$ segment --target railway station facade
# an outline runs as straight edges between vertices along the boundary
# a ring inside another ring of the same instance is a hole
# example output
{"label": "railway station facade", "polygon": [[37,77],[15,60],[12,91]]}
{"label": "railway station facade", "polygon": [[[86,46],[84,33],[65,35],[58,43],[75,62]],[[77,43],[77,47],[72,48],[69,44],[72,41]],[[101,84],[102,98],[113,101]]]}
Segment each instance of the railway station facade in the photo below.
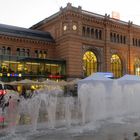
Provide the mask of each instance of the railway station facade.
{"label": "railway station facade", "polygon": [[28,29],[12,26],[0,24],[0,76],[1,80],[5,80],[10,81],[28,78],[31,79],[47,78],[52,79],[64,79],[83,78],[95,72],[112,72],[115,78],[119,78],[125,74],[129,74],[140,75],[140,26],[134,24],[130,21],[126,22],[112,18],[106,14],[104,16],[84,10],[80,7],[73,7],[69,2],[65,8],[61,8],[58,12],[34,25]]}

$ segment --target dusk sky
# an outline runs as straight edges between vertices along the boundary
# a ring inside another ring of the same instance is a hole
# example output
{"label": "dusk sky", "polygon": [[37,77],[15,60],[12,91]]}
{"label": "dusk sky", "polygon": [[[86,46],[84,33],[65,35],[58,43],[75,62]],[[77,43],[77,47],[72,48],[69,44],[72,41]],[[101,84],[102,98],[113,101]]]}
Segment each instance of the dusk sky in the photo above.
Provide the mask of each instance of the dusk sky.
{"label": "dusk sky", "polygon": [[11,25],[28,28],[51,15],[59,11],[60,7],[65,7],[69,1],[72,5],[76,7],[81,6],[83,10],[85,10],[103,15],[106,13],[111,15],[112,11],[119,12],[120,14],[120,19],[127,22],[130,20],[131,22],[132,20],[134,24],[140,25],[140,10],[139,6],[140,2],[139,0],[112,0],[0,0],[0,24],[6,24]]}

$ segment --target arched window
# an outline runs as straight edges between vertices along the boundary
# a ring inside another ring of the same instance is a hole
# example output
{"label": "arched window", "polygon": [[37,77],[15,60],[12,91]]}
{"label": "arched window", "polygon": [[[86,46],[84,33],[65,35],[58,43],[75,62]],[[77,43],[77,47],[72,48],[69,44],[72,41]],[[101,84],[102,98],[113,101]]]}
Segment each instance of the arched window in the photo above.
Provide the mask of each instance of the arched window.
{"label": "arched window", "polygon": [[120,58],[117,54],[113,54],[111,58],[111,71],[114,75],[115,78],[121,77],[122,75],[122,63]]}
{"label": "arched window", "polygon": [[140,40],[139,38],[138,45],[140,48]]}
{"label": "arched window", "polygon": [[117,34],[117,43],[119,43],[119,34]]}
{"label": "arched window", "polygon": [[17,56],[20,56],[20,48],[17,48],[16,52]]}
{"label": "arched window", "polygon": [[95,38],[98,39],[98,29],[96,29],[95,32]]}
{"label": "arched window", "polygon": [[110,35],[110,41],[113,42],[113,36],[111,32]]}
{"label": "arched window", "polygon": [[0,55],[2,55],[2,48],[0,48]]}
{"label": "arched window", "polygon": [[114,42],[116,42],[116,33],[114,33]]}
{"label": "arched window", "polygon": [[135,44],[135,39],[133,37],[133,47]]}
{"label": "arched window", "polygon": [[123,39],[123,43],[126,44],[126,36],[124,36]]}
{"label": "arched window", "polygon": [[87,27],[87,37],[90,37],[90,29],[91,28]]}
{"label": "arched window", "polygon": [[91,38],[94,38],[94,29],[92,27],[91,32]]}
{"label": "arched window", "polygon": [[102,30],[99,30],[99,38],[101,41],[102,37]]}
{"label": "arched window", "polygon": [[39,51],[37,50],[35,50],[35,57],[39,57]]}
{"label": "arched window", "polygon": [[84,37],[86,34],[86,30],[84,26],[83,25],[82,34]]}
{"label": "arched window", "polygon": [[96,55],[92,52],[91,51],[87,51],[83,56],[83,66],[84,76],[88,76],[95,72],[97,72],[97,59]]}
{"label": "arched window", "polygon": [[136,58],[134,64],[134,74],[140,76],[140,58]]}
{"label": "arched window", "polygon": [[121,34],[120,39],[120,43],[122,43],[123,42],[123,38]]}
{"label": "arched window", "polygon": [[25,56],[25,49],[22,49],[22,56]]}
{"label": "arched window", "polygon": [[30,50],[28,48],[26,51],[26,56],[28,56],[29,58],[30,54]]}
{"label": "arched window", "polygon": [[44,60],[47,56],[47,51],[44,51],[43,56]]}
{"label": "arched window", "polygon": [[7,54],[10,55],[11,55],[11,48],[9,46],[7,49]]}
{"label": "arched window", "polygon": [[6,53],[6,47],[4,45],[2,48],[2,54],[5,55]]}
{"label": "arched window", "polygon": [[137,38],[135,41],[136,43],[135,43],[137,47]]}
{"label": "arched window", "polygon": [[42,51],[40,51],[39,54],[39,58],[42,58]]}

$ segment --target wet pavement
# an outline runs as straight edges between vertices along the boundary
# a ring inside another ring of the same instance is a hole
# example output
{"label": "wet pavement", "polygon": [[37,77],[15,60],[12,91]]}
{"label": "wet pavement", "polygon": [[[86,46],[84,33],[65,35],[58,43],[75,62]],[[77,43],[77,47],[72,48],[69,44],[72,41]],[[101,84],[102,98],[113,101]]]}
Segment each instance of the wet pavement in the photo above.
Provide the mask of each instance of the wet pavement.
{"label": "wet pavement", "polygon": [[76,126],[72,126],[68,128],[62,128],[48,129],[44,129],[38,130],[35,132],[28,132],[30,131],[22,132],[8,135],[3,133],[0,134],[0,140],[134,140],[133,134],[134,132],[138,132],[140,135],[140,117],[133,117],[135,116],[131,117],[123,119],[124,118],[119,118],[112,120],[110,119],[100,122],[96,124],[95,125],[91,123],[89,124]]}
{"label": "wet pavement", "polygon": [[[28,137],[27,140],[134,140],[133,134],[134,132],[138,132],[140,135],[140,118],[133,118],[133,117],[128,119],[122,120],[121,119],[115,120],[109,120],[105,122],[98,128],[93,130],[90,128],[92,130],[88,130],[88,126],[87,129],[86,131],[86,126],[83,131],[82,126],[74,130],[74,128],[71,128],[68,130],[57,131],[53,133],[43,134],[37,135],[39,134],[33,135]],[[73,129],[73,133],[71,130]],[[80,129],[79,130],[79,131],[76,130]]]}

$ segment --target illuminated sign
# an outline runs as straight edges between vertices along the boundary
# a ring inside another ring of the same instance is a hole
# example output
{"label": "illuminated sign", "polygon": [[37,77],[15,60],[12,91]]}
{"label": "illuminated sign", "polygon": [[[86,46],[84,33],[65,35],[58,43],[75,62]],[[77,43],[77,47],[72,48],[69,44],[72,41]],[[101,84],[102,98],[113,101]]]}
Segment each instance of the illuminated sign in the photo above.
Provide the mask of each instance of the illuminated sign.
{"label": "illuminated sign", "polygon": [[7,76],[10,77],[10,73],[7,73]]}
{"label": "illuminated sign", "polygon": [[22,74],[17,75],[20,77],[22,77]]}
{"label": "illuminated sign", "polygon": [[14,74],[14,76],[18,77],[18,74]]}
{"label": "illuminated sign", "polygon": [[58,79],[63,77],[60,75],[50,75],[47,77],[57,79],[58,77]]}
{"label": "illuminated sign", "polygon": [[[22,74],[20,72],[19,74],[15,73],[7,73],[6,76],[9,77],[22,77]],[[5,76],[5,74],[1,73],[0,72],[0,77]]]}
{"label": "illuminated sign", "polygon": [[9,75],[12,77],[18,77],[18,74],[13,73]]}

